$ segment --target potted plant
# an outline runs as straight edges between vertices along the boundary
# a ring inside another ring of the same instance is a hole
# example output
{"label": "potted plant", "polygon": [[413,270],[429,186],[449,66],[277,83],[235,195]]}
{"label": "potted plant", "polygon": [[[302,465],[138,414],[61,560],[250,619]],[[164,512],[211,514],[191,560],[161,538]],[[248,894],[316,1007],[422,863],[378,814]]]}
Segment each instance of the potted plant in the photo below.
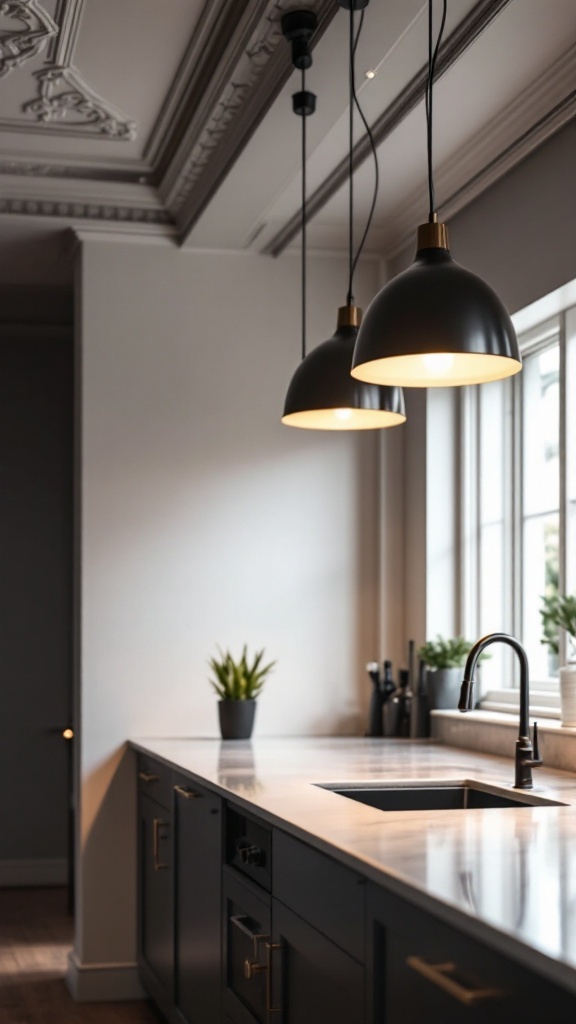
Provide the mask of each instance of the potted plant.
{"label": "potted plant", "polygon": [[211,658],[208,663],[215,677],[209,681],[220,698],[218,708],[221,733],[223,739],[245,739],[251,737],[256,709],[256,698],[263,688],[266,679],[276,662],[261,667],[264,649],[256,653],[250,664],[245,644],[240,660],[235,661],[229,651],[223,653],[219,648],[219,658]]}
{"label": "potted plant", "polygon": [[429,709],[456,709],[460,693],[462,678],[462,667],[473,644],[462,636],[446,639],[437,634],[436,639],[426,642],[418,651],[418,656],[427,667],[426,677]]}
{"label": "potted plant", "polygon": [[540,643],[547,644],[552,654],[559,655],[559,630],[564,630],[567,635],[567,663],[559,669],[560,680],[561,724],[567,726],[576,727],[576,595],[553,595],[541,597],[543,606],[540,610],[544,635]]}

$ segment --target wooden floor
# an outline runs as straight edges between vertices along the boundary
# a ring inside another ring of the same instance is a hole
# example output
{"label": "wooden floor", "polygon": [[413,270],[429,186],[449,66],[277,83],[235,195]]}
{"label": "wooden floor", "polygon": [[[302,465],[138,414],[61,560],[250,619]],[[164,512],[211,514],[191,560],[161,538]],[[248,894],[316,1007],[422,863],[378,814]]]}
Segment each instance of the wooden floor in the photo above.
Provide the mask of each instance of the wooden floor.
{"label": "wooden floor", "polygon": [[72,920],[66,913],[66,893],[64,889],[17,889],[0,891],[0,1024],[158,1024],[159,1019],[148,1002],[74,1003],[64,983],[68,952],[72,946],[73,929]]}

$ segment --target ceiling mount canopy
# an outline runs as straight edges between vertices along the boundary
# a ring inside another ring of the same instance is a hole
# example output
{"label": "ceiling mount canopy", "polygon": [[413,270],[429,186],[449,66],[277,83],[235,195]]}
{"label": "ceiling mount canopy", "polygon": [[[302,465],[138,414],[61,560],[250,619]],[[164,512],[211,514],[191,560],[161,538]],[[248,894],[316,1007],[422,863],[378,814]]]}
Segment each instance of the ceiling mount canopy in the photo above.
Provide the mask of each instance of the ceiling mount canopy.
{"label": "ceiling mount canopy", "polygon": [[[353,274],[369,228],[375,203],[379,177],[376,170],[375,194],[371,214],[358,251],[354,258],[352,233],[353,201],[352,161],[354,104],[358,106],[354,78],[354,55],[362,22],[357,34],[354,30],[354,11],[366,7],[369,0],[342,0],[340,5],[350,11],[350,144],[349,187],[350,193],[349,238],[349,283],[346,305],[339,308],[336,333],[306,354],[306,119],[315,109],[315,95],[305,89],[305,70],[311,65],[311,57],[302,46],[302,29],[307,30],[306,12],[289,12],[282,18],[282,28],[293,48],[293,64],[302,71],[302,90],[293,96],[293,109],[302,119],[302,361],[293,375],[287,392],[282,422],[288,426],[321,430],[352,430],[377,429],[397,425],[405,421],[403,394],[400,389],[355,381],[350,374],[352,358],[362,314],[355,304],[352,290]],[[309,36],[304,43],[307,48]]]}
{"label": "ceiling mount canopy", "polygon": [[416,257],[411,267],[393,279],[379,292],[370,305],[358,335],[353,357],[352,374],[357,380],[411,387],[453,386],[486,382],[504,378],[517,373],[522,366],[515,332],[510,317],[499,297],[484,281],[454,261],[449,251],[447,226],[438,222],[435,206],[432,167],[432,108],[434,72],[446,19],[447,0],[443,0],[442,20],[435,47],[432,41],[433,0],[429,0],[429,70],[426,96],[429,220],[419,227]]}

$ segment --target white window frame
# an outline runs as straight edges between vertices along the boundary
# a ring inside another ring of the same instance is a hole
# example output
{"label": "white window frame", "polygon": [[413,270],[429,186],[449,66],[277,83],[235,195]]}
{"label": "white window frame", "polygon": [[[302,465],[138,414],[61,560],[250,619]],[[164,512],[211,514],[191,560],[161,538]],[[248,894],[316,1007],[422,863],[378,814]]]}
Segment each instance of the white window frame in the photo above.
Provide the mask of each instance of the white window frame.
{"label": "white window frame", "polygon": [[[478,387],[461,388],[459,397],[460,477],[460,591],[463,632],[470,637],[479,636],[480,582],[480,405]],[[501,383],[507,392],[508,420],[505,459],[510,459],[509,467],[502,470],[511,480],[506,496],[505,519],[505,550],[507,554],[504,574],[505,608],[510,607],[508,620],[502,623],[502,630],[522,638],[522,483],[522,373]],[[562,593],[570,582],[566,580],[567,554],[567,514],[568,510],[567,481],[567,321],[576,324],[576,307],[562,309],[518,336],[523,358],[543,350],[557,339],[560,347],[560,425],[559,442],[560,464],[559,516],[559,588]],[[531,680],[531,709],[542,717],[559,717],[559,679],[548,678]],[[481,709],[512,713],[517,711],[519,698],[517,671],[512,678],[505,679],[501,688],[490,690],[482,695]],[[561,636],[560,665],[565,656],[565,638]],[[576,439],[571,439],[571,459],[576,451]],[[576,347],[576,338],[572,338],[571,345]]]}

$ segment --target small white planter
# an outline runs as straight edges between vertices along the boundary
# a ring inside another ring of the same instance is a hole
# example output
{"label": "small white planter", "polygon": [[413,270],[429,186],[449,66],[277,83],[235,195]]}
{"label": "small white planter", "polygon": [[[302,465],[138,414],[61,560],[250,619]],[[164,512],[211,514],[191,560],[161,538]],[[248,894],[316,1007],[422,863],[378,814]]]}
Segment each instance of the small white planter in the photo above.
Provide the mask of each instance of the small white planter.
{"label": "small white planter", "polygon": [[560,669],[561,721],[562,726],[576,727],[576,663],[572,662]]}

